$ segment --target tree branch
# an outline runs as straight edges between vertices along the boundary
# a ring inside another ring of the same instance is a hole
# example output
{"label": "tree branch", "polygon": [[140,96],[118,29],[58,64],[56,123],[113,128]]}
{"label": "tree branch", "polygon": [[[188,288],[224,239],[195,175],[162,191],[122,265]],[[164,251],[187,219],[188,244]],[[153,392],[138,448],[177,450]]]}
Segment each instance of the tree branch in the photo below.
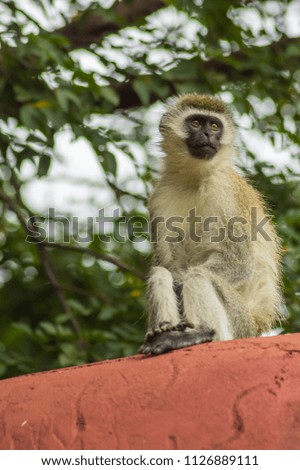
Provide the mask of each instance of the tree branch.
{"label": "tree branch", "polygon": [[98,293],[88,291],[85,289],[81,288],[77,286],[73,286],[65,284],[60,284],[61,289],[64,290],[68,291],[87,297],[91,297],[91,296],[102,302],[104,302],[109,304],[113,304],[116,302],[108,296],[106,295],[102,292],[96,292]]}
{"label": "tree branch", "polygon": [[117,199],[118,199],[122,196],[129,196],[141,201],[145,203],[147,202],[147,198],[143,196],[135,194],[132,194],[131,192],[124,190],[118,186],[115,182],[106,177],[106,181],[109,187],[113,190],[115,194]]}
{"label": "tree branch", "polygon": [[[77,337],[81,338],[80,327],[76,319],[72,315],[69,307],[65,299],[57,277],[51,260],[48,253],[45,245],[37,240],[36,244],[38,247],[41,263],[48,278],[53,288],[58,301],[63,311],[70,316],[69,320],[72,328]],[[21,225],[25,231],[29,236],[32,236],[33,226],[30,229],[31,222],[29,218],[27,222],[22,212],[14,201],[1,190],[0,191],[0,198],[7,206],[11,210],[15,213]],[[18,199],[20,199],[19,186],[17,181],[15,178],[14,183],[15,189],[18,189]],[[22,200],[22,207],[26,208]],[[30,212],[29,210],[26,212]]]}
{"label": "tree branch", "polygon": [[[114,265],[118,267],[122,270],[127,271],[144,281],[147,277],[140,271],[136,269],[112,255],[101,253],[89,248],[50,242],[34,237],[35,229],[30,220],[26,221],[26,219],[19,208],[10,197],[0,190],[0,198],[17,216],[20,223],[26,232],[35,242],[39,246],[55,247],[61,249],[78,252],[90,255],[96,258]],[[49,279],[50,281],[49,270],[51,270],[51,261],[44,265],[45,257],[45,251],[39,252],[42,256],[43,265]],[[57,283],[51,281],[52,284],[57,294]],[[60,302],[65,312],[65,306]],[[25,208],[24,202],[22,200],[22,206]],[[57,295],[58,299],[61,295]]]}
{"label": "tree branch", "polygon": [[120,268],[121,270],[126,271],[131,273],[142,280],[146,280],[146,276],[140,271],[136,269],[119,259],[111,255],[103,253],[98,252],[93,249],[89,248],[72,245],[63,244],[55,242],[43,242],[49,247],[53,247],[57,248],[76,252],[89,255],[94,257],[98,259],[112,264]]}
{"label": "tree branch", "polygon": [[141,0],[133,0],[130,2],[126,1],[117,2],[108,10],[101,8],[99,5],[97,9],[88,9],[70,23],[55,32],[65,36],[70,42],[72,49],[77,48],[86,48],[93,43],[97,43],[106,35],[117,31],[124,26],[129,26],[139,18],[143,18],[163,7],[167,5],[161,0],[153,0],[149,1]]}
{"label": "tree branch", "polygon": [[56,296],[64,312],[69,315],[69,320],[72,328],[77,337],[79,338],[81,337],[81,333],[79,324],[76,319],[72,316],[71,311],[65,299],[62,289],[60,285],[54,269],[53,264],[50,258],[46,248],[45,244],[41,243],[37,243],[38,248],[41,261],[46,274],[52,286]]}

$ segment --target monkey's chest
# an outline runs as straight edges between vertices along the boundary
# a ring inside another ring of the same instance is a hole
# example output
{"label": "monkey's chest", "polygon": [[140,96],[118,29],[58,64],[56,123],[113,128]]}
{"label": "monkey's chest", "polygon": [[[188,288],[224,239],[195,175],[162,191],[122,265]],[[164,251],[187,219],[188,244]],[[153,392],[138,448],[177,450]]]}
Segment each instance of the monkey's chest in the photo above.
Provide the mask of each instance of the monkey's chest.
{"label": "monkey's chest", "polygon": [[184,245],[190,242],[207,242],[212,235],[214,237],[218,235],[220,227],[226,223],[226,219],[231,215],[226,213],[226,208],[223,201],[218,199],[215,195],[205,191],[201,191],[192,197],[188,197],[183,193],[172,194],[172,197],[158,208],[156,215],[161,216],[162,222],[168,235],[168,241],[173,242],[185,242]]}
{"label": "monkey's chest", "polygon": [[217,250],[223,238],[223,231],[218,225],[214,218],[201,222],[198,220],[193,218],[193,220],[178,225],[174,225],[171,229],[167,229],[167,242],[172,255],[173,262],[177,264],[179,269],[185,269],[191,265],[205,262],[211,252]]}
{"label": "monkey's chest", "polygon": [[208,206],[205,208],[194,205],[190,205],[184,208],[182,203],[180,211],[178,206],[174,212],[170,206],[165,212],[163,218],[163,230],[161,231],[163,239],[172,255],[172,259],[177,269],[185,269],[189,266],[198,263],[203,263],[211,252],[217,250],[224,239],[225,235],[226,217],[221,210],[210,211]]}
{"label": "monkey's chest", "polygon": [[168,198],[162,197],[167,191],[157,193],[151,202],[151,214],[158,222],[158,236],[161,252],[166,254],[164,258],[170,260],[170,265],[166,266],[170,269],[182,270],[192,265],[205,262],[212,253],[221,249],[223,244],[227,237],[228,220],[231,218],[230,207],[227,200],[223,197],[221,187],[219,192],[213,191],[214,185],[210,184],[203,184],[198,191],[168,191]]}

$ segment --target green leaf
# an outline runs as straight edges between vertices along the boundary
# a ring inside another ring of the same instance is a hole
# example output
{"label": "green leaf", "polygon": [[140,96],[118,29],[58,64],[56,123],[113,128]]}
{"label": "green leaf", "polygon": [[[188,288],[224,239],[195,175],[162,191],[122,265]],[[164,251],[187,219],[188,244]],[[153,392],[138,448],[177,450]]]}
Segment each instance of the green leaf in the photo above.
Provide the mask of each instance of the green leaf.
{"label": "green leaf", "polygon": [[134,90],[137,94],[143,105],[148,105],[150,101],[150,93],[149,84],[148,84],[143,80],[139,79],[135,79],[132,84],[132,86]]}
{"label": "green leaf", "polygon": [[13,328],[28,335],[30,335],[32,334],[32,330],[30,326],[28,324],[19,322],[16,322],[12,323]]}
{"label": "green leaf", "polygon": [[55,90],[55,94],[57,98],[57,100],[60,106],[64,112],[68,112],[70,107],[70,104],[73,103],[77,106],[76,107],[80,109],[81,105],[81,102],[79,98],[71,91],[65,88],[59,88]]}
{"label": "green leaf", "polygon": [[80,302],[74,299],[68,299],[67,301],[68,305],[73,311],[78,313],[81,315],[85,316],[89,316],[91,312],[91,310],[82,305]]}
{"label": "green leaf", "polygon": [[110,173],[115,176],[116,174],[117,168],[117,164],[116,159],[114,155],[108,151],[104,150],[105,151],[102,151],[101,155],[103,158],[103,162],[102,160],[101,165],[106,173]]}
{"label": "green leaf", "polygon": [[61,314],[56,316],[55,321],[58,324],[62,324],[66,323],[70,321],[71,316],[68,312],[68,314]]}
{"label": "green leaf", "polygon": [[99,314],[98,317],[99,320],[104,321],[110,320],[117,314],[117,310],[116,307],[108,306],[107,306],[103,308]]}
{"label": "green leaf", "polygon": [[40,177],[46,176],[47,175],[51,165],[52,160],[50,156],[46,154],[43,154],[39,159],[37,174]]}
{"label": "green leaf", "polygon": [[44,321],[43,321],[39,323],[39,327],[43,330],[48,334],[51,335],[55,335],[57,334],[57,330],[55,325],[52,323]]}
{"label": "green leaf", "polygon": [[0,362],[0,377],[6,376],[5,375],[7,371],[7,366],[5,364],[1,364]]}
{"label": "green leaf", "polygon": [[25,147],[21,152],[15,152],[16,162],[16,166],[19,170],[20,169],[22,162],[27,159],[33,161],[34,157],[37,155],[37,151],[34,150],[29,147]]}
{"label": "green leaf", "polygon": [[102,87],[100,90],[101,96],[115,106],[118,106],[120,102],[120,100],[119,96],[113,88],[109,87]]}
{"label": "green leaf", "polygon": [[23,124],[27,127],[31,128],[32,129],[38,129],[39,127],[40,114],[38,110],[32,106],[27,104],[27,105],[22,106],[21,110],[20,111],[20,119]]}

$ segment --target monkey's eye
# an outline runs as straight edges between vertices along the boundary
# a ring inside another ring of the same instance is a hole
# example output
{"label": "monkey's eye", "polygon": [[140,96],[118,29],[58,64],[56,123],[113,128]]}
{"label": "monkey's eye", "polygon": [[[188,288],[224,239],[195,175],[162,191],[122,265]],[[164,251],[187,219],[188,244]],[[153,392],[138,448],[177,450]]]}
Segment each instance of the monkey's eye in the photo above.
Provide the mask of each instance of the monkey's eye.
{"label": "monkey's eye", "polygon": [[200,122],[199,121],[195,119],[195,121],[194,119],[191,123],[192,127],[197,128],[200,126]]}
{"label": "monkey's eye", "polygon": [[210,129],[217,130],[218,130],[219,127],[218,126],[216,123],[212,123],[210,127],[212,128]]}

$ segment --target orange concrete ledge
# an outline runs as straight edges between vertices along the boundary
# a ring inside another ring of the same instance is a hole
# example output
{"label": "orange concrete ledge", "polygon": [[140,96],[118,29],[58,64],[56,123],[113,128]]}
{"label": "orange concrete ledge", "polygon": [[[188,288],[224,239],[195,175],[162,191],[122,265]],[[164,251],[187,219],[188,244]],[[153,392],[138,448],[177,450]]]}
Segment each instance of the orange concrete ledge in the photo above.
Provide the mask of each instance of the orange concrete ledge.
{"label": "orange concrete ledge", "polygon": [[201,345],[150,358],[139,355],[133,357],[19,377],[0,382],[0,449],[7,449],[300,449],[300,334],[283,336],[213,343]]}

